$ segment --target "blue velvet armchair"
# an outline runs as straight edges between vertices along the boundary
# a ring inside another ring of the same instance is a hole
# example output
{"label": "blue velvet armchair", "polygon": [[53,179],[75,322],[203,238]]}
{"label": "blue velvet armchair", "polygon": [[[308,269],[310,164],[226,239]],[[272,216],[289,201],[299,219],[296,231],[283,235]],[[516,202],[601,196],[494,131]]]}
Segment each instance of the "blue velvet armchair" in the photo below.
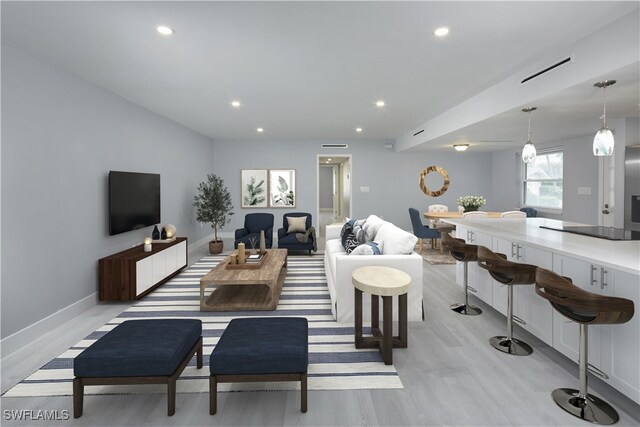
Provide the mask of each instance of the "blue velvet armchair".
{"label": "blue velvet armchair", "polygon": [[423,247],[423,239],[427,238],[431,239],[431,243],[432,249],[434,246],[434,239],[440,238],[440,233],[436,230],[424,225],[421,221],[420,214],[417,209],[413,208],[409,208],[409,212],[413,230],[413,234],[420,239],[420,245],[419,252],[422,253]]}
{"label": "blue velvet armchair", "polygon": [[259,245],[260,231],[264,229],[265,235],[265,240],[266,248],[272,248],[272,240],[274,220],[274,215],[269,213],[252,213],[246,215],[245,218],[244,227],[235,230],[235,237],[234,248],[238,248],[238,243],[243,242],[245,245],[246,249],[251,249],[251,244],[250,239],[255,237],[255,248],[258,249]]}
{"label": "blue velvet armchair", "polygon": [[[278,248],[285,248],[290,251],[292,250],[309,251],[310,256],[312,251],[317,250],[315,233],[306,233],[312,225],[312,214],[301,212],[292,212],[283,215],[283,228],[278,229]],[[299,231],[297,232],[287,233],[289,226],[288,217],[302,217],[306,215],[305,232]],[[302,233],[307,234],[307,242],[301,242],[295,234]]]}

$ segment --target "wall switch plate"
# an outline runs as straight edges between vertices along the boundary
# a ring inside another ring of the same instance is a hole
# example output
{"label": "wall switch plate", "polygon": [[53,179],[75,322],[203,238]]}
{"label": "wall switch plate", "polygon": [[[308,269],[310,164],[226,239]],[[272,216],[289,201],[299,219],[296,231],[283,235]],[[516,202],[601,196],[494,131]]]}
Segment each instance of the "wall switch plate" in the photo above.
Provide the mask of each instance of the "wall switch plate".
{"label": "wall switch plate", "polygon": [[591,187],[578,187],[578,189],[577,193],[581,195],[590,195],[591,193]]}
{"label": "wall switch plate", "polygon": [[360,192],[369,192],[370,189],[369,186],[361,186],[360,188]]}

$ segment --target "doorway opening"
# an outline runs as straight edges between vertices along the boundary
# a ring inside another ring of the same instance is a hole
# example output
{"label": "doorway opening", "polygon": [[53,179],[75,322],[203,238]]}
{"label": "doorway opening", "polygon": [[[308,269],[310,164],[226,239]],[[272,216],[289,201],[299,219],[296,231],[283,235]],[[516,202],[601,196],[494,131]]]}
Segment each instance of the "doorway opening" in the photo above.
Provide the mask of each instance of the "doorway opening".
{"label": "doorway opening", "polygon": [[328,155],[324,154],[317,156],[317,211],[316,215],[318,227],[318,242],[324,249],[324,243],[326,235],[325,230],[327,225],[335,223],[344,222],[346,218],[352,216],[352,187],[351,180],[352,162],[351,155]]}

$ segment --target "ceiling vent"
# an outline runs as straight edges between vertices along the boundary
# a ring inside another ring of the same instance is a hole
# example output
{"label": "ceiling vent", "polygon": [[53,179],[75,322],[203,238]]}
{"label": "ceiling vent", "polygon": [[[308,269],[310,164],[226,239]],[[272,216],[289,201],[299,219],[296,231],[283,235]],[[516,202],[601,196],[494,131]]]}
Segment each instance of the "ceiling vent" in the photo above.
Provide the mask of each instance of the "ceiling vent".
{"label": "ceiling vent", "polygon": [[521,81],[521,84],[523,84],[554,69],[572,61],[572,57],[568,57],[550,66],[527,77]]}
{"label": "ceiling vent", "polygon": [[346,144],[322,144],[322,148],[348,148],[348,145]]}
{"label": "ceiling vent", "polygon": [[414,137],[424,132],[424,129],[421,130],[413,134]]}

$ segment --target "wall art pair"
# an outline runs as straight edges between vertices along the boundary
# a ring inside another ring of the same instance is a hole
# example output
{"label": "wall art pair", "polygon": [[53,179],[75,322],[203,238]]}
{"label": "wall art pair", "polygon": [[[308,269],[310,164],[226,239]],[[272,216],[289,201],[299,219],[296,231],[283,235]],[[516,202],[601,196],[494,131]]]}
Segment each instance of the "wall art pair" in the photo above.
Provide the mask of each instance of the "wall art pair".
{"label": "wall art pair", "polygon": [[245,169],[241,171],[241,208],[262,208],[271,207],[294,208],[296,204],[295,181],[295,170],[291,169]]}

